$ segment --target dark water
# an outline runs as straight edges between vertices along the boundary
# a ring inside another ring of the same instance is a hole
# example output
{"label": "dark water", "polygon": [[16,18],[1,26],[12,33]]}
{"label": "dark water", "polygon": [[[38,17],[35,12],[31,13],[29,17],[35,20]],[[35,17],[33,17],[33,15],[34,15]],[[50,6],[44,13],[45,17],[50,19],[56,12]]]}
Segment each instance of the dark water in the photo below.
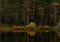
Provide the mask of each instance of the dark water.
{"label": "dark water", "polygon": [[15,33],[11,32],[4,33],[6,32],[2,32],[1,34],[0,32],[0,42],[52,42],[51,40],[53,37],[53,42],[58,42],[59,42],[59,38],[58,40],[59,37],[55,34],[57,33],[51,32],[47,32],[49,33],[43,32],[37,32],[34,36],[30,36],[28,33],[24,32],[19,32]]}

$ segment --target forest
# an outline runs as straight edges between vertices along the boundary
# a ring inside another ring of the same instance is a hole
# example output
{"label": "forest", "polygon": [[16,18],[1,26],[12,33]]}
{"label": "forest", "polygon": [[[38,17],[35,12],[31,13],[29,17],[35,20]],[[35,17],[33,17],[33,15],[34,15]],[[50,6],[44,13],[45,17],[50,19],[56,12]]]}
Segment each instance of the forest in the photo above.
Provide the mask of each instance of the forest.
{"label": "forest", "polygon": [[[59,26],[56,26],[58,22],[60,21],[60,0],[0,0],[0,42],[60,42],[60,29],[58,28]],[[30,24],[31,26],[26,26]],[[34,24],[34,25],[31,25],[31,24]],[[36,26],[34,26],[36,24]],[[30,23],[31,23],[31,24]],[[59,24],[58,24],[59,25]]]}
{"label": "forest", "polygon": [[12,25],[10,24],[17,25],[26,25],[31,22],[31,21],[36,23],[38,25],[51,25],[49,26],[53,25],[56,25],[58,22],[60,18],[60,0],[0,0],[0,24],[5,24]]}

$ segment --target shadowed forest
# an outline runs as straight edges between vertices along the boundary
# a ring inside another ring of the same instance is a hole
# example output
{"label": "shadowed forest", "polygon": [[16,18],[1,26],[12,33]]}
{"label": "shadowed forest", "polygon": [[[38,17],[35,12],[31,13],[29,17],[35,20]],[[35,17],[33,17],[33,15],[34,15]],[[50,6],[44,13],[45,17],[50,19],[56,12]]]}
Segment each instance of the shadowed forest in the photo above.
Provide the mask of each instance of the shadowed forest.
{"label": "shadowed forest", "polygon": [[31,21],[36,23],[36,25],[44,25],[55,26],[58,22],[60,18],[60,1],[58,0],[0,0],[0,24],[2,24],[7,25],[5,24],[12,25],[20,25],[18,26],[23,25],[24,25],[24,26],[30,23]]}
{"label": "shadowed forest", "polygon": [[[60,32],[56,32],[59,30],[57,28],[60,28],[60,27],[57,27],[56,25],[58,24],[60,20],[60,0],[0,0],[0,42],[60,42],[60,33],[59,35]],[[54,28],[56,26],[56,28],[54,30],[53,26]]]}

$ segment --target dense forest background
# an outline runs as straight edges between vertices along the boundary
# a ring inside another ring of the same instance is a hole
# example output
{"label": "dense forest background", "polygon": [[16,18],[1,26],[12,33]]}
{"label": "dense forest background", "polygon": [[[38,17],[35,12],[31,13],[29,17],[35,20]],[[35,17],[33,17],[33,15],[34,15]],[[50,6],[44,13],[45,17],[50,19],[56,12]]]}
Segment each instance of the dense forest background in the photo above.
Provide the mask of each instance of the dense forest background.
{"label": "dense forest background", "polygon": [[5,24],[12,25],[10,24],[17,25],[26,25],[30,23],[32,21],[36,23],[38,25],[56,25],[60,18],[60,14],[59,16],[60,12],[60,0],[0,0],[0,24]]}

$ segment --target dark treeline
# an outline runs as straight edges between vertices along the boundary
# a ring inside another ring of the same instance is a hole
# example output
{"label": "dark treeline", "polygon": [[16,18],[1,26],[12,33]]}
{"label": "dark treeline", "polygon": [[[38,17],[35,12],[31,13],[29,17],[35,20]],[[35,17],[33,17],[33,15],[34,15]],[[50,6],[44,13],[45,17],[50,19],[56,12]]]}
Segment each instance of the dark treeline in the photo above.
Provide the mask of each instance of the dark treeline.
{"label": "dark treeline", "polygon": [[59,16],[60,12],[60,7],[59,9],[60,5],[60,1],[59,0],[55,1],[57,0],[36,0],[38,1],[34,0],[2,0],[0,1],[1,3],[0,7],[1,5],[0,14],[0,23],[4,24],[8,24],[12,25],[10,24],[21,25],[25,25],[32,21],[33,21],[38,25],[51,25],[49,26],[53,25],[56,25],[60,18],[60,14]]}

